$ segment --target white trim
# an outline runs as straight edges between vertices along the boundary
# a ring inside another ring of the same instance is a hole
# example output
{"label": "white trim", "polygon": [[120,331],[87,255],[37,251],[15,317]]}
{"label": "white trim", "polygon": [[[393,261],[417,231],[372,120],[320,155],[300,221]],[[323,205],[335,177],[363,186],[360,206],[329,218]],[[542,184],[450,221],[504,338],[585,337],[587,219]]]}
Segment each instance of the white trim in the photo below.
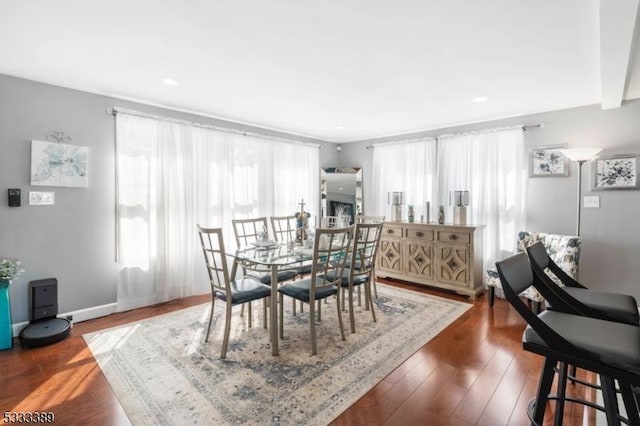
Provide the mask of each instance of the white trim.
{"label": "white trim", "polygon": [[[64,318],[68,316],[73,316],[73,322],[80,322],[105,316],[109,315],[116,312],[117,303],[111,303],[109,304],[101,305],[69,312],[59,314],[56,316]],[[28,320],[23,322],[12,324],[13,332],[13,337],[18,337],[21,330],[29,324]]]}

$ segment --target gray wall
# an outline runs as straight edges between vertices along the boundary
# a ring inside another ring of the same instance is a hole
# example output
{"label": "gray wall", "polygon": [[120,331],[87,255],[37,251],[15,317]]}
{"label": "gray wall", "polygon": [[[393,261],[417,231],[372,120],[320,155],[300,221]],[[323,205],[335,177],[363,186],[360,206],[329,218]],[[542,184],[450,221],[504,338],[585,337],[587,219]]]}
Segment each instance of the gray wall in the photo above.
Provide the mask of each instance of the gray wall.
{"label": "gray wall", "polygon": [[[603,147],[602,155],[627,154],[640,154],[640,99],[626,103],[619,109],[603,110],[596,105],[456,127],[446,128],[399,137],[356,142],[342,145],[343,149],[339,155],[339,166],[362,167],[364,172],[363,182],[365,202],[364,211],[369,213],[367,203],[375,190],[372,186],[372,151],[364,148],[375,143],[421,136],[433,136],[520,124],[544,123],[544,127],[525,131],[525,142],[527,150],[535,147],[564,144],[570,147]],[[583,169],[582,186],[583,196],[595,195],[600,196],[600,209],[582,209],[581,235],[583,239],[580,273],[580,279],[593,288],[631,294],[640,299],[640,190],[590,191],[590,164],[584,164]],[[527,226],[528,230],[568,234],[576,234],[577,165],[572,162],[569,177],[545,178],[529,178],[528,183],[527,206]]]}
{"label": "gray wall", "polygon": [[[10,288],[13,322],[28,321],[28,283],[32,280],[56,276],[59,282],[59,312],[68,312],[116,302],[115,223],[115,154],[114,117],[106,113],[106,108],[117,106],[171,117],[297,139],[321,144],[320,163],[330,165],[336,163],[335,146],[327,143],[234,124],[106,97],[0,75],[0,257],[20,258],[26,272],[13,282]],[[73,138],[71,143],[90,147],[89,188],[36,187],[30,186],[30,143],[32,139],[45,140],[45,136],[55,130],[62,131]],[[37,191],[53,191],[55,195],[55,206],[28,206],[28,190]],[[7,207],[7,188],[20,188],[22,192],[22,208]]]}
{"label": "gray wall", "polygon": [[[241,126],[206,118],[0,75],[0,223],[0,257],[21,258],[26,272],[11,285],[13,322],[27,321],[27,286],[29,281],[54,276],[60,281],[59,295],[60,313],[116,302],[115,225],[114,118],[105,113],[107,107],[119,106],[171,117],[277,135],[273,132]],[[583,249],[581,278],[595,288],[625,292],[640,297],[637,283],[640,279],[640,231],[637,218],[640,211],[640,191],[605,191],[592,194],[601,196],[601,209],[584,210],[582,216]],[[565,143],[571,146],[597,146],[605,148],[604,154],[640,153],[640,101],[632,101],[618,109],[605,111],[593,106],[431,131],[422,134],[435,136],[443,133],[460,132],[516,124],[545,123],[544,129],[531,129],[524,134],[527,148]],[[30,140],[42,140],[55,129],[72,137],[75,144],[90,146],[89,189],[30,187]],[[531,230],[565,233],[575,233],[576,170],[573,164],[569,178],[529,179],[527,221]],[[323,145],[320,155],[321,167],[350,166],[363,168],[365,214],[374,189],[371,184],[372,151],[363,148],[378,140],[342,144],[342,151],[337,151],[335,144],[306,139]],[[52,206],[28,206],[28,190],[49,190],[55,192],[56,205]],[[22,188],[22,207],[10,209],[7,205],[7,188]],[[583,193],[589,196],[589,166],[584,166]]]}

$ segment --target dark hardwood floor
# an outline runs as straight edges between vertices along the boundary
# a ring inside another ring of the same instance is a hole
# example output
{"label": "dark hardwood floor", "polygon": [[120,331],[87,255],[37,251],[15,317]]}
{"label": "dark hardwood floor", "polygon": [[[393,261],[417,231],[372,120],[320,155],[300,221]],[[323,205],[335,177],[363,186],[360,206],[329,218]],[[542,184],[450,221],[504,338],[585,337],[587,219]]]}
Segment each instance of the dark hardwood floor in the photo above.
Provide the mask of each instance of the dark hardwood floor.
{"label": "dark hardwood floor", "polygon": [[[497,299],[494,308],[488,308],[485,297],[480,297],[464,315],[408,359],[332,423],[337,425],[529,425],[526,413],[526,404],[535,395],[542,358],[522,350],[520,342],[525,323],[504,300]],[[70,337],[59,343],[46,347],[23,350],[17,342],[13,349],[0,352],[0,416],[6,411],[19,412],[49,411],[55,413],[55,424],[72,425],[129,425],[128,419],[83,340],[82,334],[207,302],[211,296],[194,296],[162,304],[75,324]],[[567,404],[564,425],[595,425],[594,411],[575,404]],[[466,302],[465,297],[401,283],[382,280],[398,286]],[[569,393],[593,399],[592,392],[579,385],[569,386]],[[550,404],[545,424],[552,424],[554,404]],[[583,378],[593,380],[586,373],[580,372]]]}

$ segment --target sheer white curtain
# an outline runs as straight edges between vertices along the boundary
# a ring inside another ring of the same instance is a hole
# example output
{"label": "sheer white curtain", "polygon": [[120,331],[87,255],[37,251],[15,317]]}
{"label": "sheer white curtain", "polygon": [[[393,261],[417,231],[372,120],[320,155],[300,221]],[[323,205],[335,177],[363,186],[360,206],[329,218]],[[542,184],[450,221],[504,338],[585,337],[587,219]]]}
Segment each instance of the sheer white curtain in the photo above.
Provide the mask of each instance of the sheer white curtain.
{"label": "sheer white curtain", "polygon": [[484,270],[515,250],[516,233],[525,228],[525,212],[527,176],[523,132],[522,127],[507,129],[499,129],[485,132],[438,138],[438,204],[446,206],[447,222],[452,220],[452,210],[449,206],[449,191],[458,190],[470,190],[470,201],[467,222],[486,225],[483,232],[483,250]]}
{"label": "sheer white curtain", "polygon": [[208,291],[209,285],[195,226],[223,227],[226,247],[231,250],[235,244],[230,219],[295,213],[300,197],[310,202],[309,211],[317,210],[319,157],[317,147],[225,132],[184,124],[118,113],[116,118],[119,270],[118,283],[118,310],[125,310]]}
{"label": "sheer white curtain", "polygon": [[434,188],[436,172],[436,140],[432,138],[427,139],[374,146],[373,151],[373,171],[372,175],[374,192],[372,201],[375,211],[366,214],[384,215],[390,219],[390,209],[387,198],[388,192],[403,191],[405,205],[414,204],[416,219],[421,215],[427,215],[424,211],[425,201],[430,201],[432,205],[432,218],[433,214]]}

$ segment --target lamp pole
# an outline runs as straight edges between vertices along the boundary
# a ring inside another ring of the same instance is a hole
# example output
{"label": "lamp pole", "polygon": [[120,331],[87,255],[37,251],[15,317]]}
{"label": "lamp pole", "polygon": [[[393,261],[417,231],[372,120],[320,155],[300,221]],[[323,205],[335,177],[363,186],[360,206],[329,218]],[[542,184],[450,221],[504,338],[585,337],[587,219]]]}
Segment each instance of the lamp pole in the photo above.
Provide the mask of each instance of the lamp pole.
{"label": "lamp pole", "polygon": [[581,183],[582,167],[586,160],[577,160],[576,162],[578,165],[578,180],[577,203],[577,219],[576,236],[580,236],[581,213]]}
{"label": "lamp pole", "polygon": [[576,235],[580,237],[581,219],[581,183],[582,167],[585,162],[590,160],[603,150],[600,148],[574,148],[572,149],[561,149],[562,154],[566,156],[570,160],[578,164],[578,177],[577,206]]}

